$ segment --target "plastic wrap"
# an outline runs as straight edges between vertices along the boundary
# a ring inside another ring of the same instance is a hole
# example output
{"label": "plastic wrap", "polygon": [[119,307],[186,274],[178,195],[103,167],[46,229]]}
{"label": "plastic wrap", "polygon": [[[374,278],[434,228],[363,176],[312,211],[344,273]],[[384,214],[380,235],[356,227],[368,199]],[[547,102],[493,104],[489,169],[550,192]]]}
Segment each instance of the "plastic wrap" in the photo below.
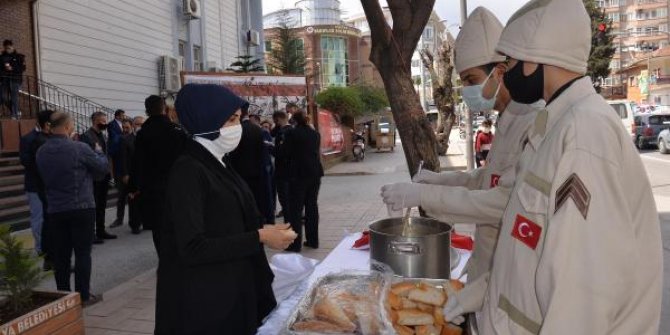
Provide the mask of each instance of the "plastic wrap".
{"label": "plastic wrap", "polygon": [[277,301],[280,302],[291,296],[301,282],[311,275],[319,261],[304,257],[298,254],[290,254],[276,254],[271,258],[270,265],[275,277],[272,286]]}
{"label": "plastic wrap", "polygon": [[338,334],[386,335],[396,334],[392,328],[388,328],[383,320],[383,297],[390,282],[391,274],[374,271],[367,272],[345,272],[329,274],[317,280],[300,302],[286,323],[284,334],[297,335]]}

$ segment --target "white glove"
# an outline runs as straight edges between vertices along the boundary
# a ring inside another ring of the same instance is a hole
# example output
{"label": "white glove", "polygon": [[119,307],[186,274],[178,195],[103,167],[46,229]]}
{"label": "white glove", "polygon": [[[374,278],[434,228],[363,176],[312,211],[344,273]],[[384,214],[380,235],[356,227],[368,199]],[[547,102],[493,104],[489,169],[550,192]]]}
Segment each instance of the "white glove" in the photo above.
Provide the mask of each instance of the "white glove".
{"label": "white glove", "polygon": [[440,184],[440,173],[438,173],[428,170],[422,170],[418,173],[412,178],[412,182],[416,183],[427,184]]}
{"label": "white glove", "polygon": [[443,310],[444,317],[446,321],[454,324],[458,325],[462,324],[465,320],[464,313],[464,311],[456,296],[457,295],[449,295],[447,302]]}
{"label": "white glove", "polygon": [[401,210],[404,208],[409,208],[421,206],[421,193],[422,185],[410,183],[397,183],[383,186],[381,190],[381,195],[383,198],[384,203],[390,206],[392,210],[396,211]]}

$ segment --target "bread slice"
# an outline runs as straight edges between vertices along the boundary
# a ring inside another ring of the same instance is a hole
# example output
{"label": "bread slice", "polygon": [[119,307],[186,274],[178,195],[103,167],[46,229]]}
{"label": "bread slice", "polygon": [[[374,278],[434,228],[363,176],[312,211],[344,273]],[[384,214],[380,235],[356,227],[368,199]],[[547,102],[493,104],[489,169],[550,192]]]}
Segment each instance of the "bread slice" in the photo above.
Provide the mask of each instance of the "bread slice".
{"label": "bread slice", "polygon": [[306,332],[315,332],[328,334],[330,333],[334,334],[349,333],[354,333],[354,331],[347,329],[345,329],[337,325],[328,322],[316,320],[310,320],[306,321],[296,322],[291,329],[295,331]]}
{"label": "bread slice", "polygon": [[389,306],[393,309],[398,310],[402,309],[402,301],[400,297],[392,292],[389,292],[388,299]]}
{"label": "bread slice", "polygon": [[416,308],[424,312],[431,313],[433,312],[435,306],[427,304],[421,303],[416,303],[417,307]]}
{"label": "bread slice", "polygon": [[323,297],[314,306],[314,316],[320,320],[329,322],[341,327],[348,332],[352,332],[356,330],[356,326],[347,316],[341,307],[337,304],[327,297]]}
{"label": "bread slice", "polygon": [[402,308],[400,309],[417,309],[418,307],[417,303],[407,298],[404,298],[404,297],[400,299],[401,301]]}
{"label": "bread slice", "polygon": [[428,325],[423,325],[425,326],[420,326],[416,327],[416,335],[441,335],[442,329],[444,327],[440,326]]}
{"label": "bread slice", "polygon": [[434,318],[432,314],[413,309],[408,310],[404,310],[398,311],[398,324],[408,326],[430,325],[434,324]]}
{"label": "bread slice", "polygon": [[462,335],[463,331],[463,329],[450,323],[447,323],[443,328],[441,334],[439,335]]}
{"label": "bread slice", "polygon": [[394,324],[394,326],[393,326],[397,334],[398,335],[415,335],[415,331],[411,328],[406,326]]}
{"label": "bread slice", "polygon": [[433,313],[433,315],[435,319],[435,325],[442,326],[444,326],[446,322],[445,319],[443,312],[443,308],[439,306],[434,306]]}
{"label": "bread slice", "polygon": [[402,283],[393,284],[391,287],[391,292],[395,294],[400,297],[407,297],[407,296],[411,290],[417,288],[417,284],[410,282],[400,282]]}
{"label": "bread slice", "polygon": [[436,288],[429,285],[422,285],[418,288],[412,289],[409,293],[408,298],[413,301],[428,304],[435,306],[443,306],[446,300],[446,296],[442,290]]}

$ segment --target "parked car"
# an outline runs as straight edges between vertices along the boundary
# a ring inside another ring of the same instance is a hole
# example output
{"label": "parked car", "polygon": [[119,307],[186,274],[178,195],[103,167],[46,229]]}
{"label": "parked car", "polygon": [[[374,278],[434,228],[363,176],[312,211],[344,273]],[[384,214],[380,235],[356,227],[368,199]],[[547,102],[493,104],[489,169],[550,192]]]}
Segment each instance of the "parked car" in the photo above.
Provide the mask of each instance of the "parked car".
{"label": "parked car", "polygon": [[636,134],[634,130],[634,120],[635,112],[634,104],[627,100],[609,100],[608,103],[617,113],[621,119],[625,129],[626,129],[627,133],[631,135],[631,140],[635,142],[636,138]]}
{"label": "parked car", "polygon": [[670,152],[670,129],[663,129],[659,134],[657,142],[658,144],[659,152],[663,154],[669,154]]}
{"label": "parked car", "polygon": [[654,113],[652,114],[643,114],[635,116],[634,121],[635,142],[637,147],[640,149],[646,149],[651,146],[656,146],[661,131],[670,128],[670,113]]}

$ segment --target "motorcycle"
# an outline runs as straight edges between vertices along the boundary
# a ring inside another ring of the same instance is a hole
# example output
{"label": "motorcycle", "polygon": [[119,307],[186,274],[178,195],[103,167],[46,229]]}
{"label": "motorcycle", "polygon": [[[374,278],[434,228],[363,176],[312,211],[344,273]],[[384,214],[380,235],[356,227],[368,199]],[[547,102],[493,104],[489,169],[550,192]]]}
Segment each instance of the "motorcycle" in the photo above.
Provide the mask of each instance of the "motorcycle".
{"label": "motorcycle", "polygon": [[354,136],[353,142],[352,153],[355,160],[357,162],[364,160],[365,156],[365,140],[362,134],[363,133],[357,132]]}

